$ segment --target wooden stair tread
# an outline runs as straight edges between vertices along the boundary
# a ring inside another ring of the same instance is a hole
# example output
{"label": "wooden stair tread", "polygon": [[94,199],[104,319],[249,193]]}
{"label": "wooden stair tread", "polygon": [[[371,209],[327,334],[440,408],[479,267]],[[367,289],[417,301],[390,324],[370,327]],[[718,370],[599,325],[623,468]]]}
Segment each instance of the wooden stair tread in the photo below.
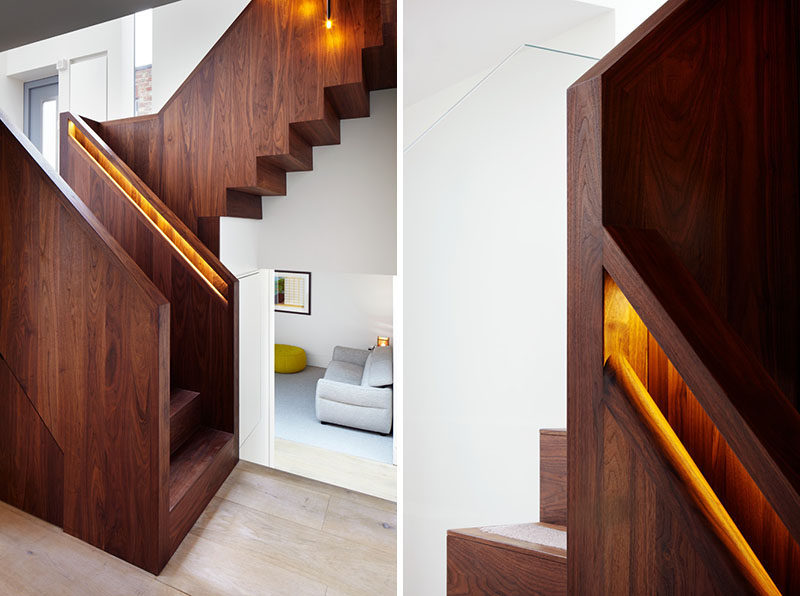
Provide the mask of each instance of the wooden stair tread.
{"label": "wooden stair tread", "polygon": [[169,495],[170,511],[175,507],[195,483],[211,465],[217,455],[233,438],[233,434],[201,426],[171,457],[170,464],[170,491]]}
{"label": "wooden stair tread", "polygon": [[198,392],[176,388],[171,392],[170,407],[170,453],[177,451],[193,434],[201,424],[202,416],[202,403]]}
{"label": "wooden stair tread", "polygon": [[[542,557],[566,560],[566,549],[551,545],[532,542],[488,531],[485,527],[474,527],[447,531],[449,535],[456,535],[488,545],[518,551],[522,551],[526,554],[531,554]],[[566,527],[558,525],[537,522],[530,525],[566,534]]]}
{"label": "wooden stair tread", "polygon": [[175,416],[196,398],[200,395],[198,392],[182,389],[173,389],[171,394],[170,403],[170,416],[171,420]]}

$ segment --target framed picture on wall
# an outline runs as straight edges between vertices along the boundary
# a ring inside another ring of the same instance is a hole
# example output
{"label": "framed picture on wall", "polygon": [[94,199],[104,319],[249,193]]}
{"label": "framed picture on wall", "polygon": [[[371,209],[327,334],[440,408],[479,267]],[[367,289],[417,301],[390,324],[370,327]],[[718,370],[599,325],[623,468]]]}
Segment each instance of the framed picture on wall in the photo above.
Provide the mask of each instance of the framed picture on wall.
{"label": "framed picture on wall", "polygon": [[275,311],[307,315],[311,315],[311,272],[275,270]]}

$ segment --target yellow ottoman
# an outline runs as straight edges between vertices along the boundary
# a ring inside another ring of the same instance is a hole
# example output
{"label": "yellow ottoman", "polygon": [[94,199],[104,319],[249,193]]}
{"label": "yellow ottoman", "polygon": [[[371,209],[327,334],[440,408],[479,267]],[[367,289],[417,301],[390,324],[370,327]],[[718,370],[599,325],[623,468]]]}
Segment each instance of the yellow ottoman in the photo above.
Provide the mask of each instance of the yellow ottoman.
{"label": "yellow ottoman", "polygon": [[296,373],[305,369],[307,362],[305,351],[301,348],[294,346],[282,344],[275,344],[275,372],[280,373]]}

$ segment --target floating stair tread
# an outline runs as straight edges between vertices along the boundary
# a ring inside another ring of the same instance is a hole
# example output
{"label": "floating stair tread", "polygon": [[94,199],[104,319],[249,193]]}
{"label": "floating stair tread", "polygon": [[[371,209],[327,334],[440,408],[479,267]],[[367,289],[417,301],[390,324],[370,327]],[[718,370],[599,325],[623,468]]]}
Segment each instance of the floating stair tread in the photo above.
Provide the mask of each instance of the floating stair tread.
{"label": "floating stair tread", "polygon": [[195,483],[211,465],[216,457],[229,441],[233,441],[233,434],[201,426],[171,457],[170,464],[170,489],[169,498],[171,510],[177,505]]}
{"label": "floating stair tread", "polygon": [[450,530],[447,534],[475,540],[491,546],[495,546],[546,558],[566,561],[566,540],[567,536],[565,527],[546,523],[529,523],[512,525]]}
{"label": "floating stair tread", "polygon": [[541,429],[540,433],[545,434],[552,435],[565,436],[567,432],[565,428],[559,429],[551,428],[553,429]]}
{"label": "floating stair tread", "polygon": [[200,395],[198,392],[182,389],[174,389],[171,394],[170,403],[170,418],[173,418],[196,398]]}

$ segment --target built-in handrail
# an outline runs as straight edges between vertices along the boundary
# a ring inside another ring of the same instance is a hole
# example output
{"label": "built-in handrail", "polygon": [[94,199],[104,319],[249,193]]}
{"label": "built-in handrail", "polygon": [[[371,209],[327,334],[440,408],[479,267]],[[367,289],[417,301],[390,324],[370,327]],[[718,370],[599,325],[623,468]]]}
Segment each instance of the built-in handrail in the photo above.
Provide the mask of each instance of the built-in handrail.
{"label": "built-in handrail", "polygon": [[780,592],[696,464],[626,358],[618,354],[611,354],[607,360],[604,370],[607,379],[617,386],[633,407],[651,435],[654,443],[688,490],[696,505],[709,521],[713,531],[735,558],[738,567],[760,594],[777,596]]}
{"label": "built-in handrail", "polygon": [[131,202],[150,224],[182,258],[196,275],[222,300],[227,302],[229,297],[229,287],[233,277],[218,260],[192,232],[156,196],[102,140],[81,118],[66,112],[62,117],[62,126],[65,127],[67,142],[73,142],[90,159],[94,162]]}
{"label": "built-in handrail", "polygon": [[708,415],[796,541],[800,542],[800,451],[797,447],[800,434],[800,416],[755,356],[717,312],[692,276],[656,231],[614,227],[605,227],[603,246],[605,266]]}

